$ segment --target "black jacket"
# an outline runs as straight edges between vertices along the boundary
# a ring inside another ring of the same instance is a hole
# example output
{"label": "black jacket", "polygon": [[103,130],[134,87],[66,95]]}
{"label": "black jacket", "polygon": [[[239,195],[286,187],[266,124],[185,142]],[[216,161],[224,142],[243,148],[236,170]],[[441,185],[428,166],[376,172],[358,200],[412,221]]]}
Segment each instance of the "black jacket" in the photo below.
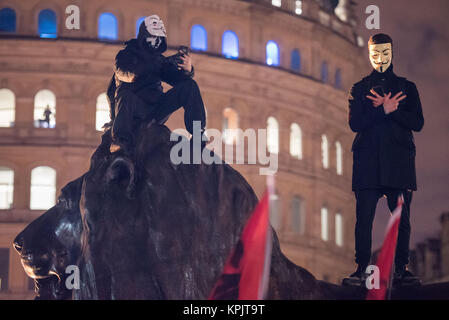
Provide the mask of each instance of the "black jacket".
{"label": "black jacket", "polygon": [[[424,120],[418,92],[415,84],[401,77],[395,76],[392,64],[389,69],[384,73],[373,72],[352,87],[349,98],[349,125],[352,130],[357,133],[352,146],[353,156],[353,169],[352,190],[385,187],[416,190],[416,180],[415,159],[416,151],[412,131],[420,132],[424,124]],[[382,90],[387,95],[390,91],[394,95],[401,90],[407,97],[401,101],[397,110],[387,115],[385,114],[383,106],[374,107],[371,100],[365,97],[369,94],[370,89],[376,87],[378,92]]]}
{"label": "black jacket", "polygon": [[115,101],[120,88],[125,88],[132,91],[145,102],[146,107],[148,108],[147,113],[151,113],[152,109],[157,108],[157,101],[163,93],[161,82],[162,81],[174,86],[179,82],[193,77],[194,73],[193,67],[191,72],[186,72],[183,70],[178,70],[177,65],[168,58],[162,55],[163,51],[151,52],[148,48],[139,38],[139,37],[126,42],[124,49],[118,52],[115,61],[115,72],[110,82],[107,92],[110,108],[110,115],[112,122],[115,118]]}

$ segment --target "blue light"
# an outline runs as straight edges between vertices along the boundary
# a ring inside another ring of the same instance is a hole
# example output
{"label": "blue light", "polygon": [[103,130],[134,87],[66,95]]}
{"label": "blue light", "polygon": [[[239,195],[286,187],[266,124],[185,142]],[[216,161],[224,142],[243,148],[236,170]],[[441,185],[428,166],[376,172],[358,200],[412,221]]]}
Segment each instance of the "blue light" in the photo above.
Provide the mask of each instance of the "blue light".
{"label": "blue light", "polygon": [[99,16],[98,25],[98,38],[104,40],[117,40],[118,36],[118,25],[116,17],[111,13],[103,13]]}
{"label": "blue light", "polygon": [[45,9],[40,12],[38,18],[38,31],[41,38],[56,38],[57,36],[57,22],[56,15],[54,11],[50,9]]}
{"label": "blue light", "polygon": [[301,70],[301,58],[300,53],[298,49],[294,49],[291,53],[291,69],[297,72],[300,72]]}
{"label": "blue light", "polygon": [[278,66],[279,64],[279,48],[276,42],[275,42],[271,40],[267,42],[266,49],[266,63],[271,66]]}
{"label": "blue light", "polygon": [[224,32],[222,40],[222,53],[225,57],[233,59],[237,59],[239,55],[239,41],[237,36],[234,31],[228,30]]}
{"label": "blue light", "polygon": [[191,30],[191,48],[195,50],[203,51],[207,51],[207,32],[205,28],[203,26],[199,25],[194,25]]}
{"label": "blue light", "polygon": [[0,31],[3,32],[15,32],[16,30],[16,15],[14,10],[10,8],[4,8],[0,10]]}
{"label": "blue light", "polygon": [[137,38],[139,31],[140,25],[142,24],[146,17],[144,16],[142,17],[141,17],[137,20],[136,25],[136,38]]}
{"label": "blue light", "polygon": [[342,83],[341,70],[339,69],[337,69],[335,75],[335,86],[336,88],[341,89],[342,87]]}
{"label": "blue light", "polygon": [[327,83],[328,81],[328,66],[327,62],[324,61],[322,64],[321,69],[321,79],[323,83]]}

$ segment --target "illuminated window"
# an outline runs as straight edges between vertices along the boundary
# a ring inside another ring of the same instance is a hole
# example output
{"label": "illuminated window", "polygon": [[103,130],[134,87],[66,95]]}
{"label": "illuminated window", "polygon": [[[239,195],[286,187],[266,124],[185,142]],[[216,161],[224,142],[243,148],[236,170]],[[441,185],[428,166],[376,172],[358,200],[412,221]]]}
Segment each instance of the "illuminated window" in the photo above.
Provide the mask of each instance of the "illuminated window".
{"label": "illuminated window", "polygon": [[275,42],[271,40],[267,42],[266,47],[266,63],[271,66],[278,66],[279,64],[279,48],[276,42]]}
{"label": "illuminated window", "polygon": [[98,23],[98,38],[104,40],[116,40],[118,37],[118,25],[117,20],[114,14],[110,13],[103,13],[99,16]]}
{"label": "illuminated window", "polygon": [[329,166],[329,161],[328,144],[328,140],[326,136],[327,135],[322,135],[321,147],[322,151],[322,162],[323,168],[327,169]]}
{"label": "illuminated window", "polygon": [[14,10],[10,8],[4,8],[0,10],[0,32],[15,32],[16,30],[16,14]]}
{"label": "illuminated window", "polygon": [[292,204],[291,202],[292,207],[291,226],[290,226],[292,231],[299,234],[304,234],[305,230],[305,218],[304,205],[303,201],[300,197],[296,196],[295,195],[292,199]]}
{"label": "illuminated window", "polygon": [[294,49],[291,53],[291,69],[297,72],[300,72],[301,70],[301,60],[300,53],[298,49]]}
{"label": "illuminated window", "polygon": [[279,126],[277,120],[273,117],[269,117],[267,121],[267,146],[268,152],[273,153],[279,153]]}
{"label": "illuminated window", "polygon": [[140,26],[144,21],[146,17],[144,16],[142,17],[140,17],[136,22],[136,38],[137,36],[138,35]]}
{"label": "illuminated window", "polygon": [[55,205],[56,187],[56,172],[53,168],[45,166],[41,166],[33,169],[31,173],[31,183],[30,206],[30,210],[45,210]]}
{"label": "illuminated window", "polygon": [[294,123],[291,125],[290,132],[290,152],[293,157],[300,159],[302,159],[303,155],[302,154],[302,133],[301,129],[298,124]]}
{"label": "illuminated window", "polygon": [[97,97],[96,110],[96,130],[100,131],[104,130],[102,128],[104,124],[109,122],[110,121],[109,110],[109,104],[107,98],[106,93],[102,93]]}
{"label": "illuminated window", "polygon": [[296,2],[295,0],[295,12],[297,15],[301,15],[303,11],[302,6],[302,2],[301,0],[297,0]]}
{"label": "illuminated window", "polygon": [[342,148],[341,143],[337,141],[336,144],[336,171],[338,175],[342,175],[343,165],[343,152]]}
{"label": "illuminated window", "polygon": [[37,128],[54,128],[56,123],[56,98],[52,91],[45,89],[39,91],[36,95],[34,101],[34,126]]}
{"label": "illuminated window", "polygon": [[199,25],[194,25],[191,30],[191,48],[194,50],[203,51],[207,51],[207,32],[205,28],[203,26]]}
{"label": "illuminated window", "polygon": [[328,239],[328,209],[324,207],[322,208],[321,209],[321,236],[322,240],[327,241]]}
{"label": "illuminated window", "polygon": [[272,0],[272,5],[277,7],[281,7],[281,0]]}
{"label": "illuminated window", "polygon": [[270,195],[270,214],[269,212],[270,218],[270,222],[273,228],[278,231],[279,230],[281,225],[280,208],[280,200],[278,195],[277,194],[274,194]]}
{"label": "illuminated window", "polygon": [[327,83],[328,81],[328,65],[326,61],[323,61],[321,67],[321,80],[323,83]]}
{"label": "illuminated window", "polygon": [[8,281],[9,279],[9,257],[10,253],[8,248],[0,248],[0,292],[3,291],[8,291],[9,287]]}
{"label": "illuminated window", "polygon": [[12,127],[14,126],[15,118],[15,96],[14,94],[11,90],[3,88],[5,89],[0,89],[0,127]]}
{"label": "illuminated window", "polygon": [[362,37],[358,35],[357,38],[357,45],[360,47],[364,47],[365,43],[364,44],[364,39]]}
{"label": "illuminated window", "polygon": [[0,166],[0,209],[9,209],[11,208],[13,203],[14,181],[14,171],[9,168]]}
{"label": "illuminated window", "polygon": [[238,125],[238,115],[236,111],[231,108],[226,108],[223,112],[223,139],[226,144],[232,144],[236,142]]}
{"label": "illuminated window", "polygon": [[337,213],[335,217],[335,240],[337,245],[341,247],[342,245],[343,247],[343,219],[342,215],[343,214]]}
{"label": "illuminated window", "polygon": [[237,36],[234,31],[228,30],[224,32],[222,40],[222,53],[225,57],[234,59],[238,58],[239,54],[239,41]]}
{"label": "illuminated window", "polygon": [[50,9],[45,9],[40,12],[38,18],[38,32],[41,38],[56,38],[57,36],[57,20],[56,15],[54,11]]}
{"label": "illuminated window", "polygon": [[339,89],[343,88],[342,87],[342,81],[341,70],[339,69],[337,69],[335,75],[335,87]]}

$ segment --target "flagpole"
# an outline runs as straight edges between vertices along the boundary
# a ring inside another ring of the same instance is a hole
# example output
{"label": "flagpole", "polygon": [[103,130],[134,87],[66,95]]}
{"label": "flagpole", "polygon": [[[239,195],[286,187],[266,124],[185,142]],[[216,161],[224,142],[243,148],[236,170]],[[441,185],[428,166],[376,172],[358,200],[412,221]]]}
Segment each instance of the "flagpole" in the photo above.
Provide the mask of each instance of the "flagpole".
{"label": "flagpole", "polygon": [[[395,262],[393,262],[391,269],[392,267],[392,269],[390,273],[389,285],[387,297],[387,300],[391,300],[392,293],[393,287],[393,282],[395,266]],[[396,253],[396,250],[395,251]]]}

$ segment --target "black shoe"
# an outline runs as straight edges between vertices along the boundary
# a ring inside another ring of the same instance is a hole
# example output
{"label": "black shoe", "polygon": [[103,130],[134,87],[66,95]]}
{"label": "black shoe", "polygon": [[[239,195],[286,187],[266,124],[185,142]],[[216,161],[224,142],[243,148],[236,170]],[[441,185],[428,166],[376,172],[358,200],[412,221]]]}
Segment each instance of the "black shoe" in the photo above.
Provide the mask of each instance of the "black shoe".
{"label": "black shoe", "polygon": [[[202,152],[206,146],[210,141],[210,139],[206,136],[205,131],[204,129],[201,130],[200,139],[200,148],[201,154]],[[195,142],[193,136],[193,134],[190,140],[190,146],[192,153],[193,151],[193,146]]]}
{"label": "black shoe", "polygon": [[394,273],[393,278],[393,286],[412,286],[421,285],[421,280],[416,276],[404,267],[400,268],[397,268]]}
{"label": "black shoe", "polygon": [[342,284],[342,285],[346,286],[348,285],[355,286],[359,286],[363,285],[369,275],[366,272],[366,266],[358,266],[357,270],[346,278],[343,279]]}
{"label": "black shoe", "polygon": [[116,139],[112,141],[109,149],[110,153],[116,155],[116,156],[121,155],[128,157],[132,159],[133,158],[133,154],[134,146],[130,142],[120,139]]}

